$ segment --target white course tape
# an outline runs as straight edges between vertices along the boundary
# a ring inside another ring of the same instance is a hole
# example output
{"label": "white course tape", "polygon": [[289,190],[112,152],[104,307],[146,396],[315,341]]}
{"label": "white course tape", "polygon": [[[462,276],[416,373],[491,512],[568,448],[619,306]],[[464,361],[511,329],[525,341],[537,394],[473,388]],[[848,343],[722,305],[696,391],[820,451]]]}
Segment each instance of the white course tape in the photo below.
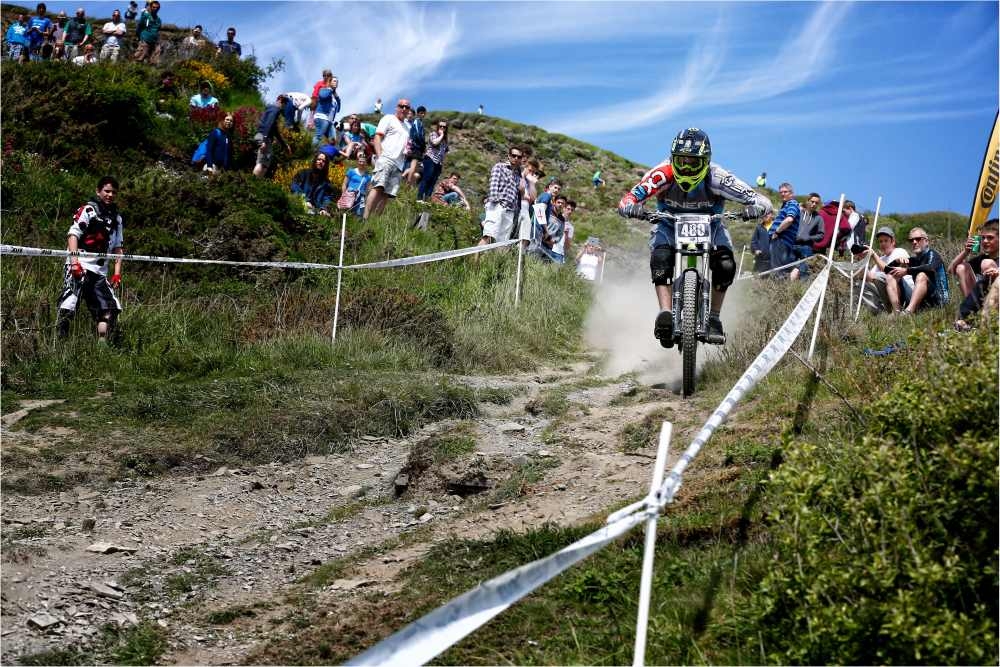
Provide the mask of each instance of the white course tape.
{"label": "white course tape", "polygon": [[710,437],[716,428],[724,422],[735,405],[761,378],[765,376],[784,355],[801,332],[826,287],[830,274],[829,265],[819,273],[783,325],[760,353],[719,405],[682,455],[657,493],[657,502],[661,508],[672,501],[681,484],[683,472]]}
{"label": "white course tape", "polygon": [[398,259],[344,266],[332,264],[297,262],[256,262],[183,258],[127,254],[78,252],[72,253],[66,250],[46,249],[9,245],[0,245],[0,255],[56,257],[66,257],[70,255],[86,258],[101,258],[160,263],[222,265],[231,266],[269,268],[318,269],[332,270],[346,269],[391,268],[438,261],[484,252],[512,245],[518,241],[516,239],[491,244]]}
{"label": "white course tape", "polygon": [[770,269],[756,273],[749,273],[741,275],[735,279],[738,281],[764,276],[787,268],[796,266],[804,262],[809,262],[816,257],[821,257],[825,259],[825,256],[821,254],[814,254],[809,257],[801,259],[796,259],[795,261]]}
{"label": "white course tape", "polygon": [[348,665],[369,665],[402,666],[422,665],[447,649],[525,596],[557,575],[647,520],[654,512],[646,511],[627,516],[588,535],[556,553],[507,572],[476,587],[407,626],[346,663]]}

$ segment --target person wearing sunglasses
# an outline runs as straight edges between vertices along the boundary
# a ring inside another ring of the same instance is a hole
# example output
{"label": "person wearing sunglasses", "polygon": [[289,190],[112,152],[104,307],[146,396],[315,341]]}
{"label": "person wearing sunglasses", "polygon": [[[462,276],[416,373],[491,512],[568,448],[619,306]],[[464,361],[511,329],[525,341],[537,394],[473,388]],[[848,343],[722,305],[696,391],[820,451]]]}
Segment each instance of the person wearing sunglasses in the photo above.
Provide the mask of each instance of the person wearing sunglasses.
{"label": "person wearing sunglasses", "polygon": [[887,272],[901,282],[904,294],[908,302],[903,312],[907,314],[912,314],[922,307],[931,307],[945,305],[949,299],[947,280],[944,265],[938,253],[930,248],[927,232],[918,226],[909,231],[907,242],[910,246],[911,256],[908,266],[893,267]]}
{"label": "person wearing sunglasses", "polygon": [[395,198],[400,186],[402,171],[405,166],[404,157],[408,137],[408,133],[402,124],[412,107],[408,99],[399,99],[394,114],[384,114],[377,125],[373,143],[376,159],[372,177],[372,181],[364,211],[364,220],[368,220],[370,216],[380,214],[390,198]]}
{"label": "person wearing sunglasses", "polygon": [[[654,199],[658,210],[673,213],[721,214],[726,199],[744,205],[743,218],[747,220],[758,218],[773,210],[771,201],[722,167],[711,162],[711,144],[706,133],[696,127],[680,130],[672,142],[670,158],[647,172],[635,186],[622,197],[617,210],[622,217],[647,219],[643,204],[647,199]],[[672,285],[674,266],[674,223],[669,221],[660,221],[650,240],[651,255],[650,264],[652,279],[660,310],[654,323],[654,335],[664,348],[673,346]],[[735,279],[736,267],[730,234],[720,219],[711,224],[712,249],[710,262],[713,287],[709,314],[707,340],[712,343],[723,343],[725,339],[720,314],[726,291]]]}
{"label": "person wearing sunglasses", "polygon": [[965,320],[981,310],[984,297],[988,293],[1000,271],[998,232],[1000,226],[996,217],[982,224],[978,231],[981,242],[981,253],[970,258],[975,238],[969,236],[963,249],[952,261],[948,267],[948,273],[954,274],[957,278],[964,297],[959,309],[959,318],[954,325],[956,330],[961,332],[970,331],[971,325]]}
{"label": "person wearing sunglasses", "polygon": [[510,239],[513,228],[515,212],[519,209],[520,201],[521,168],[525,155],[525,149],[516,145],[509,148],[507,162],[497,162],[490,171],[489,194],[486,201],[482,236],[478,246]]}

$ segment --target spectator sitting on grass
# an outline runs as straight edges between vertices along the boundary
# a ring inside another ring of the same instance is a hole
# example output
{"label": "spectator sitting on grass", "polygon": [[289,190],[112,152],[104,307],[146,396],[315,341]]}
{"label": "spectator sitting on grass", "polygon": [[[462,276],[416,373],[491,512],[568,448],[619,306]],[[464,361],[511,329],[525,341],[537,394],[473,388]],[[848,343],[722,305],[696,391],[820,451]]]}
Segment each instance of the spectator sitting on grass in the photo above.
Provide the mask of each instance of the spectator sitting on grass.
{"label": "spectator sitting on grass", "polygon": [[8,28],[5,35],[5,41],[7,42],[8,54],[9,59],[16,62],[22,59],[22,53],[27,52],[30,41],[28,35],[28,25],[24,14],[18,14],[14,21]]}
{"label": "spectator sitting on grass", "polygon": [[470,210],[471,208],[464,193],[459,187],[460,175],[453,171],[448,177],[438,182],[431,197],[432,202],[444,205],[457,206],[463,206],[466,210]]}
{"label": "spectator sitting on grass", "polygon": [[908,277],[913,280],[911,287],[909,281],[903,282],[902,289],[907,302],[905,313],[912,314],[922,307],[944,306],[948,300],[946,277],[943,263],[937,252],[930,248],[928,236],[925,230],[918,226],[910,230],[908,238],[913,253],[910,258],[908,266],[889,268],[888,274],[902,281]]}
{"label": "spectator sitting on grass", "polygon": [[565,221],[563,215],[563,210],[567,200],[566,195],[559,194],[552,198],[550,212],[544,225],[540,225],[540,235],[533,240],[530,252],[544,261],[554,261],[561,264],[564,258],[556,252],[562,240],[565,230]]}
{"label": "spectator sitting on grass", "polygon": [[761,218],[760,223],[756,225],[751,238],[751,250],[754,260],[754,272],[759,273],[771,269],[770,256],[770,228],[773,222],[773,211],[769,211]]}
{"label": "spectator sitting on grass", "polygon": [[252,173],[258,177],[264,177],[272,169],[274,156],[273,152],[274,144],[279,143],[284,147],[287,153],[291,155],[291,147],[286,143],[279,130],[279,120],[282,116],[285,105],[290,103],[285,95],[281,94],[276,97],[276,103],[266,107],[261,117],[254,140],[258,143],[258,148],[255,166]]}
{"label": "spectator sitting on grass", "polygon": [[83,47],[83,54],[77,56],[72,59],[73,64],[81,66],[84,65],[95,64],[99,61],[94,47],[92,44],[88,44]]}
{"label": "spectator sitting on grass", "polygon": [[190,98],[189,105],[192,110],[197,109],[217,109],[219,105],[219,100],[212,95],[211,84],[207,81],[203,81],[200,86],[200,92]]}
{"label": "spectator sitting on grass", "polygon": [[601,171],[599,168],[594,174],[592,178],[592,182],[595,188],[595,189],[605,185],[605,181],[601,176]]}
{"label": "spectator sitting on grass", "polygon": [[361,150],[356,159],[356,166],[346,172],[342,186],[342,193],[353,192],[353,205],[349,208],[352,214],[358,217],[362,217],[369,186],[372,180],[372,176],[368,170],[368,156]]}
{"label": "spectator sitting on grass", "polygon": [[207,139],[206,158],[204,170],[213,174],[230,168],[233,152],[232,139],[231,135],[234,121],[233,114],[227,113],[222,116],[217,127],[212,130]]}
{"label": "spectator sitting on grass", "polygon": [[123,21],[119,10],[115,9],[112,14],[111,19],[102,27],[102,34],[106,37],[100,52],[100,59],[103,60],[117,61],[125,34],[127,29],[125,21]]}
{"label": "spectator sitting on grass", "polygon": [[971,326],[967,321],[971,316],[981,310],[984,297],[988,293],[998,274],[1000,265],[998,261],[998,219],[994,218],[984,223],[979,230],[982,246],[981,253],[970,259],[974,239],[969,237],[963,250],[953,259],[948,268],[948,272],[956,275],[964,297],[959,309],[959,318],[955,323],[955,329],[962,332],[970,330]]}
{"label": "spectator sitting on grass", "polygon": [[236,31],[234,27],[227,28],[227,38],[218,42],[217,47],[217,55],[221,55],[241,57],[242,52],[240,43],[235,41]]}
{"label": "spectator sitting on grass", "polygon": [[896,313],[900,313],[902,306],[902,290],[900,280],[889,272],[896,267],[906,267],[910,260],[908,253],[904,250],[897,247],[894,232],[890,227],[884,226],[879,228],[876,234],[876,238],[879,248],[878,254],[872,249],[866,249],[872,258],[874,265],[869,271],[868,278],[877,298],[875,305],[878,309]]}
{"label": "spectator sitting on grass", "polygon": [[374,150],[367,134],[363,130],[359,117],[355,113],[346,118],[347,128],[341,133],[340,144],[340,149],[342,154],[349,159],[354,159],[360,154],[364,154],[369,160],[373,154]]}
{"label": "spectator sitting on grass", "polygon": [[[114,272],[109,280],[108,275],[109,260],[69,256],[66,261],[63,291],[58,298],[57,331],[61,338],[67,336],[81,297],[96,321],[99,340],[105,341],[114,328],[121,306],[113,290],[119,288],[123,261],[119,258],[114,261]],[[104,176],[98,182],[95,196],[77,210],[67,235],[67,250],[72,253],[81,252],[123,254],[123,223],[115,202],[118,190],[118,181],[112,177]]]}
{"label": "spectator sitting on grass", "polygon": [[[823,236],[824,223],[818,212],[822,204],[821,196],[814,192],[809,194],[806,201],[802,207],[795,245],[792,249],[793,257],[804,260],[815,255],[812,247],[815,242],[822,240]],[[803,261],[793,269],[790,277],[792,281],[808,275],[808,265]]]}
{"label": "spectator sitting on grass", "polygon": [[318,153],[314,158],[311,168],[301,170],[294,175],[291,184],[291,192],[303,196],[306,210],[308,214],[330,215],[329,207],[333,199],[334,189],[328,178],[329,168],[329,162],[326,154]]}

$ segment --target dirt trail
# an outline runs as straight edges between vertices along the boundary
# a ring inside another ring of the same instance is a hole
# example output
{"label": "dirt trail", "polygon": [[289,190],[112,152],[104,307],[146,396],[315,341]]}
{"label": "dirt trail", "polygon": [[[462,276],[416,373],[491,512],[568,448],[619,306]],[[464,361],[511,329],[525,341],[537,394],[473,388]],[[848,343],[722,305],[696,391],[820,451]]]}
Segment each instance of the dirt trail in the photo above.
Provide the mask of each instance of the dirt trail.
{"label": "dirt trail", "polygon": [[[513,388],[521,392],[509,405],[482,405],[483,415],[464,427],[475,440],[475,450],[435,468],[437,475],[480,471],[494,487],[490,492],[463,498],[433,484],[427,474],[398,500],[394,495],[394,482],[415,444],[459,426],[454,422],[438,422],[405,439],[362,438],[349,456],[312,457],[295,463],[231,470],[223,467],[207,475],[174,476],[33,496],[3,496],[2,661],[10,664],[25,654],[87,642],[108,622],[126,626],[145,619],[164,628],[171,646],[162,661],[179,664],[238,664],[275,629],[274,620],[288,615],[291,596],[304,586],[302,579],[336,558],[354,558],[350,578],[332,577],[312,589],[317,601],[332,610],[361,591],[394,591],[396,575],[445,537],[483,538],[502,528],[521,530],[549,521],[568,525],[605,512],[610,505],[644,494],[655,452],[650,448],[624,453],[620,436],[623,427],[667,406],[673,411],[676,438],[683,443],[700,424],[690,406],[673,393],[609,379],[579,383],[591,369],[584,362],[569,369],[511,377],[454,378],[470,385]],[[570,408],[556,420],[538,411],[539,395],[562,386]],[[542,478],[521,483],[514,493],[498,498],[495,488],[522,468],[544,471]],[[221,624],[209,614],[255,606],[259,611],[234,623]],[[4,415],[5,441],[18,435]],[[109,553],[87,551],[102,542]]]}

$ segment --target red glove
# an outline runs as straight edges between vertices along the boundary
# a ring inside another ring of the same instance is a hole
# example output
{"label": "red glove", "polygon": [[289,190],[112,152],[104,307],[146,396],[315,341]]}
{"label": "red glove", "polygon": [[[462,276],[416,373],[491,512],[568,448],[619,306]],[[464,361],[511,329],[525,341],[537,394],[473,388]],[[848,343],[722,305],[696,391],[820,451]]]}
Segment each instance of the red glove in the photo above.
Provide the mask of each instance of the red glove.
{"label": "red glove", "polygon": [[71,273],[73,277],[79,279],[83,277],[85,273],[85,270],[79,262],[73,262],[70,266]]}
{"label": "red glove", "polygon": [[109,281],[112,288],[116,289],[120,287],[121,279],[121,274],[116,274],[112,275]]}

